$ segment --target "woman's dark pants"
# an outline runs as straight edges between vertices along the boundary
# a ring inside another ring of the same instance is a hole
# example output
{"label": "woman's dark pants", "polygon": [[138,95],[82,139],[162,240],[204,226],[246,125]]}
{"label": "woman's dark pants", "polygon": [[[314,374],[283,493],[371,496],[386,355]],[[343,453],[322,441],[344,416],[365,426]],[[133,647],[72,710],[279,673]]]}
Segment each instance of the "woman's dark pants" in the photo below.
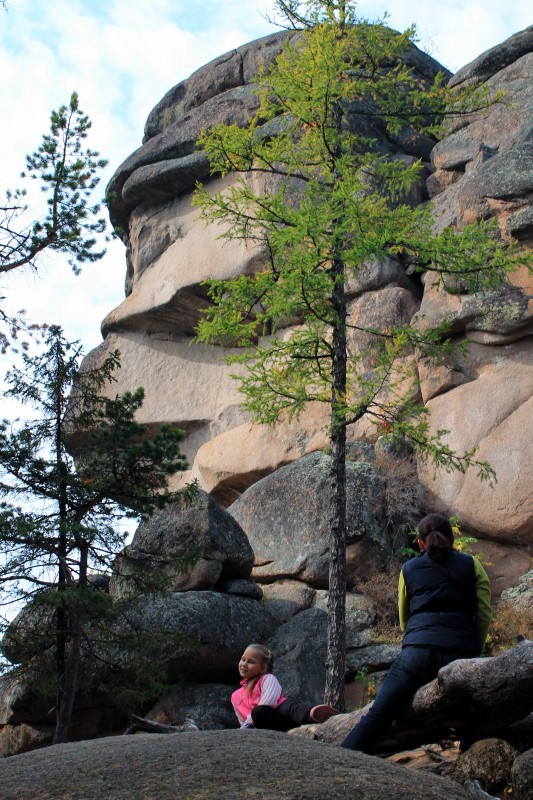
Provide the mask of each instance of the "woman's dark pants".
{"label": "woman's dark pants", "polygon": [[464,653],[441,651],[420,647],[405,647],[392,665],[378,694],[369,711],[358,723],[341,743],[341,747],[366,753],[370,752],[375,741],[387,730],[389,726],[404,710],[418,689],[435,678],[440,668],[460,658],[466,658]]}

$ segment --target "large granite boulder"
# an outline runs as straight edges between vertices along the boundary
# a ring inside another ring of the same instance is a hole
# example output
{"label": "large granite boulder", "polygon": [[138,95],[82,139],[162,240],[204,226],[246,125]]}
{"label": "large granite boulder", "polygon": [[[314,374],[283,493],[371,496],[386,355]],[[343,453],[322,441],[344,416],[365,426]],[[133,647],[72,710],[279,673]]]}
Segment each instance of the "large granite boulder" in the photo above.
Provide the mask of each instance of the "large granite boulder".
{"label": "large granite boulder", "polygon": [[445,770],[445,774],[463,785],[468,781],[478,780],[483,790],[492,794],[499,791],[504,791],[511,781],[511,769],[518,754],[516,750],[504,740],[493,737],[477,741],[464,753],[460,755],[452,767]]}
{"label": "large granite boulder", "polygon": [[212,588],[221,580],[249,578],[251,572],[254,556],[245,534],[233,517],[215,502],[211,496],[200,489],[195,500],[189,505],[178,503],[157,511],[148,519],[140,523],[129,546],[115,562],[113,575],[110,582],[110,592],[113,599],[118,600],[137,594],[144,574],[161,589],[165,589],[172,592]]}
{"label": "large granite boulder", "polygon": [[[220,501],[227,505],[255,480],[285,463],[326,445],[327,411],[314,409],[297,423],[286,425],[269,440],[270,429],[249,425],[249,418],[238,406],[240,399],[228,374],[233,370],[220,366],[220,357],[228,354],[226,347],[207,350],[190,342],[200,313],[207,303],[203,280],[209,277],[227,278],[258,268],[266,255],[236,239],[221,245],[218,226],[205,227],[190,199],[195,180],[207,178],[206,156],[194,150],[199,131],[221,121],[244,124],[258,106],[252,82],[261,64],[267,67],[294,32],[281,32],[222,55],[170,90],[148,117],[144,144],[118,168],[108,187],[108,201],[112,221],[127,245],[127,296],[123,304],[109,314],[103,324],[105,345],[91,356],[99,361],[111,347],[121,350],[122,368],[118,374],[119,389],[143,384],[147,396],[140,416],[151,426],[170,419],[187,432],[184,449],[192,466],[190,476],[176,476],[175,486],[193,476]],[[397,158],[428,160],[434,141],[407,129],[387,139],[378,121],[354,113],[349,122],[375,139],[378,151]],[[397,287],[416,288],[401,265],[391,258],[384,264],[369,264],[368,274],[359,277],[348,291],[355,298],[367,287],[373,291]],[[421,81],[431,80],[442,67],[414,46],[406,57]],[[223,190],[232,184],[232,176],[211,180],[210,188]],[[420,181],[416,203],[426,197],[424,182]]]}
{"label": "large granite boulder", "polygon": [[282,686],[285,695],[299,698],[317,704],[323,701],[326,677],[327,615],[323,610],[313,608],[301,612],[276,630],[272,637],[267,641],[267,645],[275,655],[275,672]]}
{"label": "large granite boulder", "polygon": [[271,800],[274,796],[287,800],[345,800],[348,796],[362,800],[439,800],[468,800],[467,791],[449,779],[413,771],[365,755],[271,731],[236,731],[183,732],[175,736],[158,736],[143,734],[61,745],[3,760],[0,764],[0,780],[4,800],[18,800],[35,795],[37,785],[39,800],[58,800],[58,786],[65,797],[87,800],[106,795],[114,800],[140,800],[156,794],[159,800],[174,800],[178,797],[200,800],[234,800],[235,796]]}
{"label": "large granite boulder", "polygon": [[[247,489],[228,510],[245,531],[255,554],[254,577],[261,583],[267,583],[287,577],[295,578],[317,588],[324,588],[328,586],[330,512],[328,486],[331,458],[318,451],[279,469]],[[377,491],[376,469],[370,464],[359,462],[347,462],[347,533],[346,537],[348,589],[369,575],[376,567],[385,563],[389,554],[385,523],[380,514],[381,508],[374,502]]]}
{"label": "large granite boulder", "polygon": [[[211,591],[188,591],[164,595],[148,595],[130,605],[126,602],[122,610],[123,620],[122,626],[134,629],[138,635],[145,636],[150,648],[154,669],[164,668],[170,681],[190,680],[199,681],[235,681],[238,662],[244,650],[251,642],[267,640],[277,627],[278,621],[262,602],[246,597],[237,596]],[[123,669],[128,668],[128,654],[119,652],[114,655]]]}
{"label": "large granite boulder", "polygon": [[529,749],[516,759],[511,770],[511,775],[513,791],[513,796],[518,800],[528,800],[533,794],[533,749]]}

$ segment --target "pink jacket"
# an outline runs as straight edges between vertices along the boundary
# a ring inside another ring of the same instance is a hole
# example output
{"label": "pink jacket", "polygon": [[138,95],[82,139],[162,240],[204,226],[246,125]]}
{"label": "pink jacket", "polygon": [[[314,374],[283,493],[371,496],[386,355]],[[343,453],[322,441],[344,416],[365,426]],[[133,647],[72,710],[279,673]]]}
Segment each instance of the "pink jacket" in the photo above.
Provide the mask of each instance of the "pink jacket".
{"label": "pink jacket", "polygon": [[241,681],[241,688],[235,691],[230,698],[241,727],[245,722],[252,723],[251,714],[252,709],[258,705],[268,705],[273,707],[277,707],[286,699],[282,693],[281,687],[276,677],[271,673],[267,673],[258,680],[250,694],[246,694],[247,679]]}

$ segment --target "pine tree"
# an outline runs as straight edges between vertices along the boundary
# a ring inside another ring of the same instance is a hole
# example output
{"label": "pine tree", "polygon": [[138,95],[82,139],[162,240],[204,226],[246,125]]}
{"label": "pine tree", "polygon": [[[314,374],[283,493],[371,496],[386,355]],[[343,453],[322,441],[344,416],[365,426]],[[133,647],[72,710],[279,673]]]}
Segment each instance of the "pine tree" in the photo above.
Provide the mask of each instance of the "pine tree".
{"label": "pine tree", "polygon": [[[311,400],[327,403],[330,409],[331,481],[331,515],[326,702],[343,708],[345,651],[344,641],[346,496],[345,457],[347,426],[366,416],[393,442],[409,441],[419,457],[432,459],[435,466],[449,470],[476,467],[482,480],[493,476],[490,466],[476,460],[475,452],[453,453],[443,440],[444,430],[431,435],[425,408],[419,399],[415,356],[438,361],[453,350],[446,322],[437,328],[408,325],[366,329],[347,317],[347,284],[355,276],[363,274],[371,261],[393,255],[405,260],[416,273],[430,272],[447,291],[460,281],[464,290],[472,292],[500,286],[508,272],[526,259],[509,243],[501,242],[492,225],[483,222],[435,234],[430,208],[412,207],[407,200],[410,188],[419,180],[421,165],[383,155],[375,138],[350,122],[369,119],[393,137],[406,128],[433,136],[451,105],[455,114],[464,114],[493,101],[482,89],[451,95],[439,75],[431,85],[423,84],[406,58],[415,36],[413,27],[401,34],[358,17],[353,3],[340,0],[276,2],[289,28],[297,29],[272,67],[258,77],[259,110],[247,127],[217,125],[200,137],[200,145],[210,157],[212,175],[234,173],[241,175],[227,191],[211,194],[208,186],[198,188],[195,200],[207,222],[224,222],[222,237],[243,239],[264,248],[267,265],[252,275],[242,275],[231,281],[208,281],[212,305],[199,325],[198,339],[207,343],[229,342],[242,348],[242,353],[227,360],[247,365],[244,377],[239,378],[245,406],[259,422],[274,424],[282,417],[298,415]],[[353,345],[353,335],[364,334],[367,343],[363,349]],[[258,188],[262,176],[269,180],[264,189]]]}
{"label": "pine tree", "polygon": [[[83,146],[92,124],[88,116],[81,111],[77,93],[73,92],[68,106],[64,105],[50,115],[50,132],[44,135],[41,144],[36,151],[26,157],[26,170],[20,174],[22,178],[37,181],[40,189],[46,196],[46,210],[42,217],[28,220],[27,188],[6,191],[4,205],[0,206],[0,276],[28,266],[37,271],[45,253],[54,252],[65,254],[75,274],[79,274],[82,264],[95,262],[104,256],[105,248],[97,249],[99,236],[105,232],[106,220],[99,216],[100,203],[89,204],[90,198],[99,183],[99,172],[107,165],[108,161],[99,157],[99,153]],[[21,314],[12,318],[0,307],[0,320],[3,324],[0,334],[0,350],[4,353],[21,332],[30,333],[37,326],[28,324]]]}
{"label": "pine tree", "polygon": [[[81,349],[78,343],[67,342],[58,326],[47,330],[44,352],[34,355],[23,354],[23,369],[13,369],[7,376],[7,395],[31,406],[36,414],[31,420],[0,423],[0,604],[5,605],[16,601],[37,602],[54,613],[56,637],[57,721],[54,742],[66,741],[75,698],[85,617],[95,600],[95,592],[90,586],[89,571],[109,572],[111,564],[124,545],[124,535],[115,524],[119,518],[145,516],[179,496],[167,489],[168,476],[188,466],[178,447],[184,432],[164,424],[156,434],[148,437],[147,427],[134,420],[143,402],[143,389],[113,397],[105,396],[119,362],[119,352],[112,352],[98,369],[80,371]],[[76,463],[68,450],[74,440],[76,447]],[[192,485],[185,494],[195,493]]]}

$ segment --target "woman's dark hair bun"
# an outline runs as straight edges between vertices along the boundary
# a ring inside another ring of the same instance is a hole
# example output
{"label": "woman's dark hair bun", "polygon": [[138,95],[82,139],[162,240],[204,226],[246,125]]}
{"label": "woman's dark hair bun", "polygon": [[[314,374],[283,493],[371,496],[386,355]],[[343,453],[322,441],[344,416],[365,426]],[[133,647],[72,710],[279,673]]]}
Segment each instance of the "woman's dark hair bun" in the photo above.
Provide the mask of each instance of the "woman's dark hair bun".
{"label": "woman's dark hair bun", "polygon": [[436,513],[432,513],[423,518],[418,527],[418,536],[423,542],[427,553],[430,559],[437,562],[441,562],[445,560],[453,548],[454,539],[452,526],[450,521],[446,516]]}

